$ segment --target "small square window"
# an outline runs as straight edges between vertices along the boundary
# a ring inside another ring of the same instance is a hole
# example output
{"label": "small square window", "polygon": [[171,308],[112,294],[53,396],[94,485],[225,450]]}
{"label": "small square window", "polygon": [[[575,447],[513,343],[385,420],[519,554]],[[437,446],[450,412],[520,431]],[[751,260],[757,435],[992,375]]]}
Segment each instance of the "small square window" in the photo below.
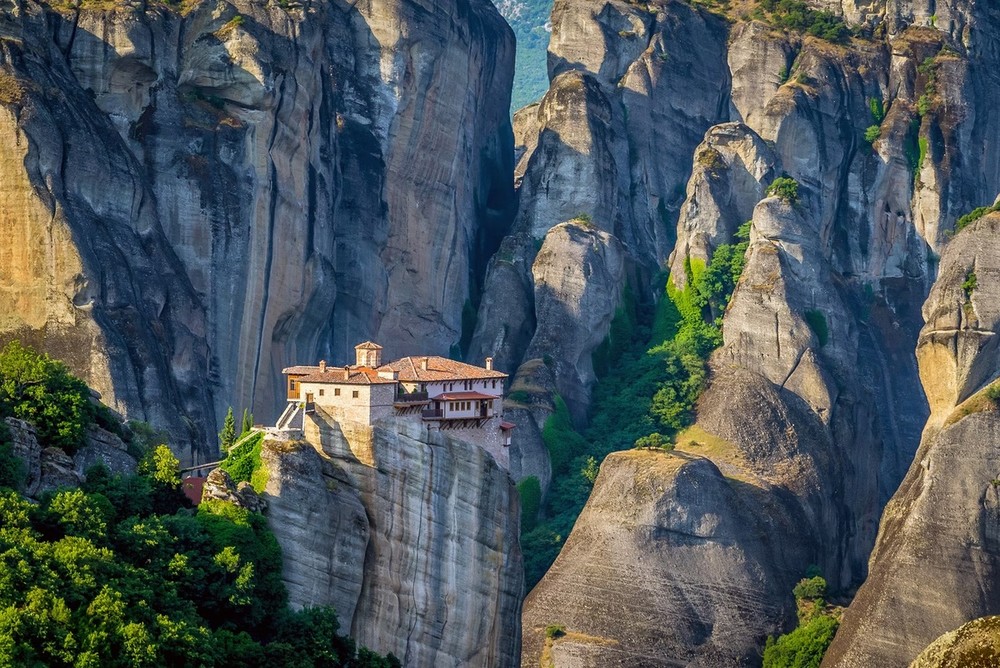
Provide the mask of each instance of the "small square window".
{"label": "small square window", "polygon": [[334,391],[334,396],[339,396],[341,395],[341,391],[340,388],[335,388]]}
{"label": "small square window", "polygon": [[319,396],[325,396],[325,391],[324,389],[320,389],[319,392]]}
{"label": "small square window", "polygon": [[358,398],[359,396],[359,391],[355,390],[353,391],[352,392],[352,398]]}

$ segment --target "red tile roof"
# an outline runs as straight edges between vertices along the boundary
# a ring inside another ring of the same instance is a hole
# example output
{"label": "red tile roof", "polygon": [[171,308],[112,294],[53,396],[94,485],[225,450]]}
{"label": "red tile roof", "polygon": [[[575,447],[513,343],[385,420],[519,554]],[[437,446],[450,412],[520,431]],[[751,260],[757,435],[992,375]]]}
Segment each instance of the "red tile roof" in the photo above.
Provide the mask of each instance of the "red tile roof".
{"label": "red tile roof", "polygon": [[499,398],[501,397],[473,391],[464,391],[462,392],[452,392],[444,393],[431,398],[435,400],[490,400]]}
{"label": "red tile roof", "polygon": [[282,373],[286,375],[305,375],[319,372],[320,368],[319,366],[292,366],[283,369]]}
{"label": "red tile roof", "polygon": [[[398,372],[400,381],[437,381],[498,379],[507,378],[507,374],[437,356],[413,356],[402,358],[379,367],[383,371],[392,370]],[[428,370],[423,370],[423,360],[427,360]]]}
{"label": "red tile roof", "polygon": [[381,350],[383,347],[369,340],[355,346],[356,350],[360,349],[367,350]]}
{"label": "red tile roof", "polygon": [[377,371],[368,367],[346,367],[349,371],[349,375],[345,378],[345,368],[339,367],[327,367],[326,372],[320,372],[317,366],[315,371],[298,379],[300,383],[310,383],[356,385],[394,384],[398,381],[379,377]]}

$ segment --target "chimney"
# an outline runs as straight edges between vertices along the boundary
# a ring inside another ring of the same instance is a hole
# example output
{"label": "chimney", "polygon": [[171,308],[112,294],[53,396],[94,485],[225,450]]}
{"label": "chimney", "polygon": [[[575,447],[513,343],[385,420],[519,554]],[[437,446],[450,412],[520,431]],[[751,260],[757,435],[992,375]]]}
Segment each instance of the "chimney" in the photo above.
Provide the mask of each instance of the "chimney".
{"label": "chimney", "polygon": [[428,371],[429,367],[429,361],[427,357],[423,357],[421,364],[421,369],[424,371]]}
{"label": "chimney", "polygon": [[485,360],[485,368],[488,370],[493,370],[493,363],[494,361],[492,357],[486,357]]}
{"label": "chimney", "polygon": [[325,373],[327,368],[327,364],[325,360],[321,360],[319,363],[319,367],[320,373]]}
{"label": "chimney", "polygon": [[350,378],[350,369],[347,365],[344,368],[344,380],[349,380]]}

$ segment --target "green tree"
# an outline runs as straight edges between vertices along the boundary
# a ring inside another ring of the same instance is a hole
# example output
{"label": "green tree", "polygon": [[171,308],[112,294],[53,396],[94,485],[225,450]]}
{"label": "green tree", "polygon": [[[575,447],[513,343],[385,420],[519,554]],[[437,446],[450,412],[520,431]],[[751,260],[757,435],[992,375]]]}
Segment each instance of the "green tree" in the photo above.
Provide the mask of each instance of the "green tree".
{"label": "green tree", "polygon": [[90,399],[90,391],[84,383],[71,375],[65,365],[22,345],[17,341],[12,341],[0,351],[0,418],[11,416],[28,421],[34,425],[40,441],[45,445],[58,447],[71,454],[83,443],[87,427],[93,422],[96,410]]}
{"label": "green tree", "polygon": [[248,409],[245,408],[243,413],[241,430],[240,435],[241,438],[253,429],[253,416]]}
{"label": "green tree", "polygon": [[139,464],[139,472],[151,479],[152,481],[165,487],[176,489],[180,487],[180,462],[166,445],[159,445],[150,450]]}
{"label": "green tree", "polygon": [[517,487],[521,503],[521,525],[522,531],[529,531],[535,527],[540,506],[541,498],[541,490],[540,483],[537,477],[530,476],[518,483]]}
{"label": "green tree", "polygon": [[813,576],[815,577],[805,578],[800,580],[793,589],[793,593],[797,600],[821,600],[826,596],[827,584],[824,578],[820,576]]}
{"label": "green tree", "polygon": [[798,190],[799,186],[798,182],[791,178],[786,176],[782,176],[775,179],[770,185],[767,190],[767,196],[776,196],[790,204],[794,204],[798,202],[799,196]]}
{"label": "green tree", "polygon": [[237,437],[235,429],[235,420],[232,407],[230,406],[225,417],[222,429],[219,435],[221,453],[228,454]]}

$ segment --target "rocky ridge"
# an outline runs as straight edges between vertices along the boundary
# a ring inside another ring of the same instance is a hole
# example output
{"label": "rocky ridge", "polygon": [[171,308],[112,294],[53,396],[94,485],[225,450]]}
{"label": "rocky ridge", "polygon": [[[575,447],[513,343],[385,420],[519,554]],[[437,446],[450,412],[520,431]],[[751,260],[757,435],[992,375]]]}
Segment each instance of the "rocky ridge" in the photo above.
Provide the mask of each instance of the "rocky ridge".
{"label": "rocky ridge", "polygon": [[[1000,242],[1000,213],[986,216],[958,234],[943,252],[939,277],[924,307],[925,323],[916,354],[932,412],[919,450],[907,475],[882,516],[878,541],[871,557],[870,574],[844,616],[843,625],[823,662],[829,666],[908,665],[933,639],[969,621],[1000,609],[1000,595],[994,583],[1000,563],[1000,543],[996,542],[998,497],[996,480],[1000,461],[996,453],[1000,438],[1000,417],[991,394],[997,367],[996,336],[1000,322],[995,291],[1000,283],[1000,263],[996,260]],[[970,287],[969,276],[976,276],[975,287]]]}
{"label": "rocky ridge", "polygon": [[[668,256],[675,286],[686,284],[685,265],[704,260],[748,218],[753,221],[746,266],[723,320],[724,346],[712,356],[712,374],[693,428],[678,437],[678,454],[648,453],[652,493],[610,492],[612,480],[628,478],[629,459],[616,455],[605,461],[591,497],[557,562],[525,602],[523,666],[561,655],[556,665],[595,666],[638,661],[656,665],[753,665],[766,637],[793,624],[792,584],[816,564],[836,590],[863,582],[882,507],[907,471],[928,414],[913,356],[922,319],[917,307],[929,292],[956,217],[993,200],[1000,180],[995,147],[995,121],[974,111],[991,96],[988,73],[999,61],[994,37],[1000,18],[994,8],[949,2],[934,19],[920,2],[826,4],[867,35],[840,44],[783,32],[746,16],[727,26],[704,10],[669,1],[641,7],[625,3],[556,2],[548,95],[515,124],[523,150],[517,223],[522,255],[576,205],[587,210],[596,225],[619,238],[630,264],[622,283],[603,286],[611,294],[629,285],[639,296],[651,299],[657,289],[652,270]],[[553,350],[548,372],[540,374],[535,352],[520,359],[509,345],[505,358],[521,368],[514,383],[538,389],[534,419],[545,421],[545,394],[555,392],[567,367]],[[645,586],[665,600],[697,600],[699,605],[666,607],[658,617],[659,639],[640,620],[646,596],[620,594],[641,558]],[[705,570],[736,582],[755,580],[737,599],[752,612],[735,621],[725,612],[734,606],[732,591],[705,586]],[[638,212],[618,206],[621,191],[641,203],[663,173],[676,194]],[[490,306],[492,281],[521,289],[529,306],[534,276],[489,271],[483,305]],[[691,467],[729,489],[712,497],[681,493]],[[761,198],[772,178],[782,173],[798,182],[797,198]],[[758,525],[743,519],[748,506],[767,517],[758,534],[740,535],[731,528]],[[599,587],[602,595],[584,603],[574,592],[597,583],[592,573],[621,586]],[[478,332],[491,330],[483,311],[473,346],[478,355],[494,350]],[[550,624],[565,624],[566,638],[548,642],[542,632]],[[651,211],[659,210],[669,231],[650,235]],[[605,511],[613,503],[636,508],[624,518]],[[697,544],[701,559],[687,559],[688,544]],[[871,146],[863,138],[872,125],[879,131]],[[520,448],[538,450],[543,445],[522,439]],[[535,305],[536,329],[554,327],[543,322]],[[712,518],[680,532],[692,518]],[[783,546],[780,559],[768,553],[772,545]],[[565,318],[559,327],[571,333],[575,323]]]}

